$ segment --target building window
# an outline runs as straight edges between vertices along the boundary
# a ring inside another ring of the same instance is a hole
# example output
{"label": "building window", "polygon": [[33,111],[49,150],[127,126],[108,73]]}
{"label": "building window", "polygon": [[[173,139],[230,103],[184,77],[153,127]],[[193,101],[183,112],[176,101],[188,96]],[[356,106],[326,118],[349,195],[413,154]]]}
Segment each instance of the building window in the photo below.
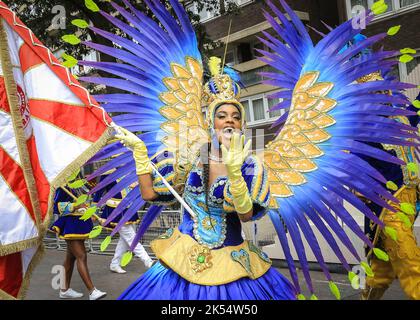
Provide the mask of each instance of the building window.
{"label": "building window", "polygon": [[[273,99],[267,98],[268,104],[268,110],[269,110],[273,107],[279,103],[280,103],[280,99],[276,98],[277,99]],[[275,110],[273,111],[269,111],[269,115],[271,119],[272,118],[276,117],[281,116],[282,112],[282,110]]]}
{"label": "building window", "polygon": [[236,60],[237,55],[236,52],[236,48],[232,48],[232,49],[227,51],[225,59],[225,65],[232,67],[236,64],[237,64],[237,58]]}
{"label": "building window", "polygon": [[401,8],[409,6],[415,4],[420,3],[420,0],[400,0],[400,6]]}
{"label": "building window", "polygon": [[258,99],[252,100],[253,111],[254,119],[252,120],[257,121],[264,120],[265,118],[264,102],[263,98]]}
{"label": "building window", "polygon": [[[198,11],[197,4],[198,3],[192,3],[194,4],[187,5],[187,9],[200,16],[200,21],[201,23],[206,22],[220,15],[220,8],[218,8],[208,11],[204,5],[204,8],[200,11]],[[237,6],[243,6],[247,4],[252,2],[254,0],[225,0],[225,7],[226,7],[231,3],[236,3]]]}
{"label": "building window", "polygon": [[[384,0],[388,6],[388,11],[382,14],[385,15],[388,13],[395,13],[400,10],[408,8],[411,6],[415,6],[420,5],[420,0]],[[370,8],[376,0],[346,0],[348,18],[350,19],[356,14],[360,12],[357,9],[358,6],[364,7],[366,9]]]}
{"label": "building window", "polygon": [[248,124],[251,120],[250,118],[249,101],[247,100],[243,101],[242,100],[242,104],[244,108],[246,115],[246,121]]}
{"label": "building window", "polygon": [[243,72],[240,74],[242,83],[243,83],[245,87],[248,87],[254,85],[261,84],[264,79],[265,78],[260,75],[260,72],[277,72],[273,67],[269,66],[266,66],[262,67]]}
{"label": "building window", "polygon": [[278,99],[269,99],[268,97],[271,93],[269,94],[262,94],[245,98],[240,101],[243,105],[247,114],[246,119],[248,126],[252,126],[261,125],[275,121],[276,119],[284,113],[284,110],[278,110],[271,112],[269,110],[271,107],[277,104],[282,100]]}
{"label": "building window", "polygon": [[[416,56],[414,59],[406,64],[402,63],[399,64],[400,77],[402,82],[406,82],[418,85],[419,83],[420,85],[420,56]],[[415,87],[417,88],[410,89],[405,92],[408,97],[412,100],[413,100],[418,96],[419,92],[419,88]]]}

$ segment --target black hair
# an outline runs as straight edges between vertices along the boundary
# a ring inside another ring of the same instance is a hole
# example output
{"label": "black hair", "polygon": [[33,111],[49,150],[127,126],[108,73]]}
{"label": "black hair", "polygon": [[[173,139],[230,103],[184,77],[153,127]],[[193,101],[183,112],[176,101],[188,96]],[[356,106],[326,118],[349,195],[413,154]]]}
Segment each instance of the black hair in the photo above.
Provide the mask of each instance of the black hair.
{"label": "black hair", "polygon": [[206,143],[208,144],[204,144],[201,150],[200,157],[201,162],[203,166],[203,176],[202,174],[203,180],[203,184],[205,195],[205,204],[208,209],[208,202],[209,184],[210,166],[209,159],[209,155],[211,151],[211,143]]}
{"label": "black hair", "polygon": [[205,204],[207,211],[210,223],[213,230],[215,230],[211,217],[211,215],[208,203],[209,191],[210,165],[209,159],[209,155],[211,151],[211,143],[207,143],[203,145],[203,146],[200,153],[200,159],[202,163],[203,167],[202,173],[202,180],[204,189],[205,197]]}

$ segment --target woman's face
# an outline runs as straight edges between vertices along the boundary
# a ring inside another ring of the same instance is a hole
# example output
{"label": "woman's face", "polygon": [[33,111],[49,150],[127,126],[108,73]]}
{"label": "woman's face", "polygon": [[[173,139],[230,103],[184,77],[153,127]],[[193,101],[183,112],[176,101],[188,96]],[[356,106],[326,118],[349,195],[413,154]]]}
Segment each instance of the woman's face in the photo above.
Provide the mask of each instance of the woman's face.
{"label": "woman's face", "polygon": [[242,123],[241,115],[237,107],[231,104],[224,104],[219,107],[216,110],[214,118],[214,127],[219,143],[224,145],[228,149],[230,145],[230,140],[234,132],[240,133],[241,129]]}

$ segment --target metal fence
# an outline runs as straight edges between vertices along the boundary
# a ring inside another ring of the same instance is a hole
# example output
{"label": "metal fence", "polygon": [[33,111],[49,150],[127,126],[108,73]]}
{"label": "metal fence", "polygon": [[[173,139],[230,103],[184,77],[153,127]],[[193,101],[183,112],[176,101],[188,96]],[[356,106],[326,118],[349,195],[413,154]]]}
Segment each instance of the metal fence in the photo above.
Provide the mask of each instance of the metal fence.
{"label": "metal fence", "polygon": [[[140,242],[153,259],[154,255],[150,248],[150,242],[162,234],[169,228],[175,227],[181,223],[181,210],[165,210],[160,215],[152,224],[140,241]],[[109,255],[113,255],[119,239],[118,233],[113,237],[111,242],[105,251],[100,251],[100,245],[106,236],[110,235],[111,230],[104,228],[101,234],[97,237],[93,239],[88,239],[85,244],[88,252],[94,254]],[[66,241],[58,238],[56,234],[52,232],[48,232],[44,239],[45,248],[61,250],[67,250]],[[139,211],[139,218],[142,219],[146,211]]]}
{"label": "metal fence", "polygon": [[[147,231],[140,241],[140,242],[152,258],[156,258],[150,247],[150,242],[162,234],[169,228],[173,228],[177,226],[181,223],[181,209],[176,210],[166,210],[161,213],[148,229]],[[243,235],[246,240],[251,240],[260,247],[272,244],[274,243],[275,235],[275,231],[267,215],[258,221],[243,224]],[[108,255],[113,255],[119,238],[118,233],[113,237],[111,243],[104,252],[100,251],[100,246],[105,237],[110,235],[111,231],[104,228],[101,234],[97,238],[86,240],[86,247],[88,252],[93,254]],[[52,232],[48,232],[44,240],[45,247],[51,249],[66,250],[66,241],[58,238],[56,234]],[[139,211],[139,216],[141,220],[146,211]]]}

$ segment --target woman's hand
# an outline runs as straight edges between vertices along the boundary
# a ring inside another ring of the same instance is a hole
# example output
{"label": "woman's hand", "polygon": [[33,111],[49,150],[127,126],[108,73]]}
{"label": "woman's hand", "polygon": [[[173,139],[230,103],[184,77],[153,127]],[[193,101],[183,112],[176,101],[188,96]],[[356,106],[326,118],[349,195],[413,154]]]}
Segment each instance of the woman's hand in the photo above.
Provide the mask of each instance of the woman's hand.
{"label": "woman's hand", "polygon": [[117,128],[118,133],[114,136],[120,140],[123,145],[133,150],[133,155],[136,165],[136,171],[137,175],[150,174],[151,172],[150,164],[150,160],[148,156],[148,152],[146,146],[142,140],[138,138],[138,137],[128,130],[122,127]]}
{"label": "woman's hand", "polygon": [[122,144],[127,147],[133,150],[136,148],[143,148],[145,149],[146,147],[143,141],[134,134],[128,130],[122,127],[118,126],[116,129],[117,131],[117,135],[116,133],[115,138],[119,139]]}
{"label": "woman's hand", "polygon": [[243,163],[248,155],[251,144],[251,140],[244,146],[245,139],[245,135],[240,136],[238,133],[234,133],[231,139],[231,142],[229,150],[223,145],[221,147],[222,153],[222,157],[223,161],[227,168],[229,180],[233,181],[239,179],[242,175],[241,168]]}
{"label": "woman's hand", "polygon": [[223,144],[221,147],[223,160],[228,172],[228,178],[230,182],[230,191],[233,197],[233,201],[236,212],[240,215],[241,220],[248,221],[252,216],[253,205],[247,185],[242,175],[241,167],[244,161],[248,155],[251,143],[250,140],[244,147],[244,136],[240,137],[238,133],[234,133],[231,142],[229,152]]}

